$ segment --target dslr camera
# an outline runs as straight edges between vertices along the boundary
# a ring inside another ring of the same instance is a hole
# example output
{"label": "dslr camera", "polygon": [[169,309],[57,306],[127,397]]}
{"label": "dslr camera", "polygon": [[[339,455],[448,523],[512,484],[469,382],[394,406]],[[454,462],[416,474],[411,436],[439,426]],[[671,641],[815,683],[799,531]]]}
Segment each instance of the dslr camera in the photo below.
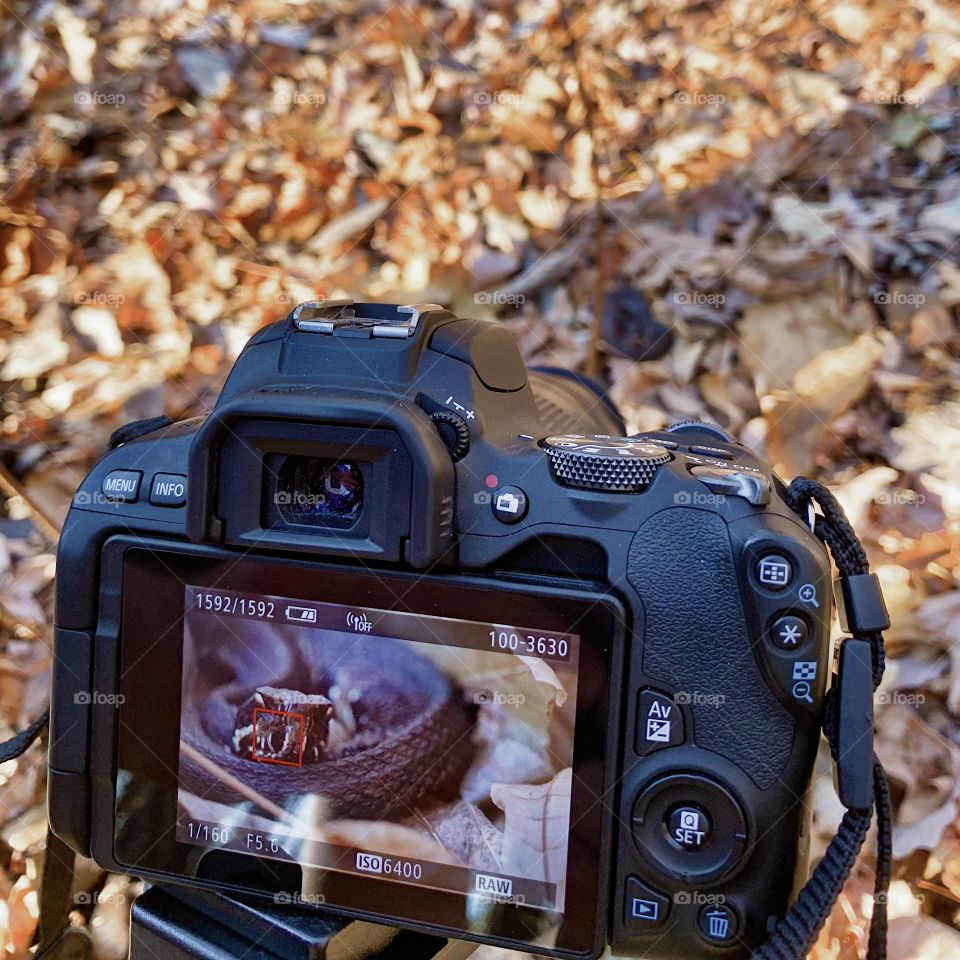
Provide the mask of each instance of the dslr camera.
{"label": "dslr camera", "polygon": [[59,554],[48,813],[56,835],[108,870],[238,894],[555,957],[594,958],[608,946],[623,957],[745,957],[763,941],[807,876],[810,786],[827,673],[831,570],[824,546],[784,500],[785,485],[756,454],[712,424],[685,421],[662,431],[629,436],[616,409],[592,382],[558,370],[527,370],[512,335],[498,323],[462,318],[435,304],[391,305],[344,300],[304,303],[247,343],[210,414],[177,423],[162,417],[125,426],[79,488],[63,530]]}

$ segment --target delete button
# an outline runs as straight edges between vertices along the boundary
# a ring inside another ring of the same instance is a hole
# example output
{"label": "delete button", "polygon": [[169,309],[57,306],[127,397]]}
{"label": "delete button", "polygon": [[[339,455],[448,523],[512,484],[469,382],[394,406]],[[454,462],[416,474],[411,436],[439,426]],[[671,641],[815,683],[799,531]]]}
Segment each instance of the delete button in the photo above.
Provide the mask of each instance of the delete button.
{"label": "delete button", "polygon": [[149,501],[154,505],[168,507],[180,507],[186,502],[186,477],[182,475],[170,474],[156,474],[153,479]]}

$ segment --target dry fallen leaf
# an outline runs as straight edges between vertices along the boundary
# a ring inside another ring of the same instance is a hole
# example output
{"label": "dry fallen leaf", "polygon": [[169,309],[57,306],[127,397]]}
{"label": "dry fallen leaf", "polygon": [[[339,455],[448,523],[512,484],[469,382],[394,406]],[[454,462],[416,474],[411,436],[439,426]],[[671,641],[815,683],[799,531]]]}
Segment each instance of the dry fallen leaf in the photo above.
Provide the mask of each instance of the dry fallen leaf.
{"label": "dry fallen leaf", "polygon": [[502,870],[507,873],[558,884],[564,881],[566,864],[572,778],[572,768],[565,768],[548,783],[536,785],[495,784],[490,792],[493,802],[504,811],[505,822],[501,855]]}

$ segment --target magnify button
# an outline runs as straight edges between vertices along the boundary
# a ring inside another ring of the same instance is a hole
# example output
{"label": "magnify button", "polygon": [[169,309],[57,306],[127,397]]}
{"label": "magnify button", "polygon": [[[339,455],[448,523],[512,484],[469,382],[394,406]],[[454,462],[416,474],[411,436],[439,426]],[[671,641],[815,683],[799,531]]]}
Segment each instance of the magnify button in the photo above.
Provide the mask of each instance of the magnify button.
{"label": "magnify button", "polygon": [[800,600],[805,603],[809,603],[815,607],[819,608],[819,603],[817,599],[816,590],[815,586],[811,583],[804,583],[799,589],[798,595]]}
{"label": "magnify button", "polygon": [[807,681],[798,681],[793,685],[792,694],[795,699],[802,700],[810,704],[814,703],[811,694],[812,689],[811,684]]}

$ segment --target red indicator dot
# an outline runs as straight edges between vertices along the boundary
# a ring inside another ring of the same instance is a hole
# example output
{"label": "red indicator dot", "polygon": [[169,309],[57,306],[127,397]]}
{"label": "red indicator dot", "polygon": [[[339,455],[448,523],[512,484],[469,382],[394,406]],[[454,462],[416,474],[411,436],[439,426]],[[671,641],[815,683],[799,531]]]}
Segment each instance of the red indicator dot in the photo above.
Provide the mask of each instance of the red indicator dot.
{"label": "red indicator dot", "polygon": [[489,474],[485,479],[485,483],[487,487],[492,489],[498,486],[499,482],[498,477],[494,474]]}

